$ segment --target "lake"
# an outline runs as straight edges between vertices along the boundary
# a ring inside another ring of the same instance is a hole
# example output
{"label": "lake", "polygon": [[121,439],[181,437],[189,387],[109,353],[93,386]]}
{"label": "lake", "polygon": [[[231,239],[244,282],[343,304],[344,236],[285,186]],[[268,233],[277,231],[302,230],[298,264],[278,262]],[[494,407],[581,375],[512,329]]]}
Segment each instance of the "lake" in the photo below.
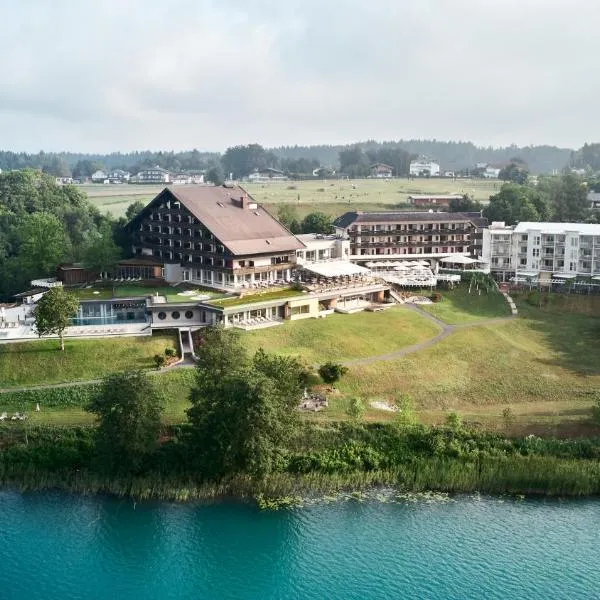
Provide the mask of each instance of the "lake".
{"label": "lake", "polygon": [[372,598],[459,599],[589,599],[600,598],[600,500],[567,501],[476,497],[401,499],[390,492],[364,501],[318,501],[301,508],[269,512],[235,502],[207,505],[144,503],[101,497],[82,497],[54,493],[26,494],[0,490],[0,596],[1,600],[135,599],[368,599]]}

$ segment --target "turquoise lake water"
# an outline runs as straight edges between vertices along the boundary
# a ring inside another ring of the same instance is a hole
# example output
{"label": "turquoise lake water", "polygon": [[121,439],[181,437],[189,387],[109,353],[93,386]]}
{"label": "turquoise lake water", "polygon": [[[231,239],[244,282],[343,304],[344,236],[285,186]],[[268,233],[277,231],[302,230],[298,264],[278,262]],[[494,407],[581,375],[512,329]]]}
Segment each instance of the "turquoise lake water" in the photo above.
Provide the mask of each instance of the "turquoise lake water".
{"label": "turquoise lake water", "polygon": [[600,599],[600,500],[550,501],[461,497],[448,501],[402,501],[390,496],[387,501],[319,503],[298,509],[264,513],[251,506],[229,503],[206,506],[153,503],[134,504],[129,500],[49,494],[20,494],[0,490],[0,600],[135,599],[368,599],[372,598],[427,599]]}

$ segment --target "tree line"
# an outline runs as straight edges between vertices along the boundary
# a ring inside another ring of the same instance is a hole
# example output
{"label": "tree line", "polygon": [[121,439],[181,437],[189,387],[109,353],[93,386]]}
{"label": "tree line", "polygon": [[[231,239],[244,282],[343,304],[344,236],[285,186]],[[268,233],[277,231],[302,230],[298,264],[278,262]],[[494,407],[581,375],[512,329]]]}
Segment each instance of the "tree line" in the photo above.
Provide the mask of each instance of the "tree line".
{"label": "tree line", "polygon": [[359,165],[346,174],[361,177],[365,172],[362,156],[352,160],[352,153],[359,149],[369,163],[382,162],[391,166],[399,176],[406,172],[406,158],[423,154],[436,159],[445,170],[458,171],[474,168],[477,163],[505,164],[515,156],[520,156],[529,166],[532,173],[550,173],[561,170],[566,166],[600,170],[600,144],[587,144],[577,151],[550,146],[511,146],[499,148],[477,146],[469,142],[462,142],[412,139],[380,142],[372,140],[346,145],[285,146],[264,149],[259,143],[232,147],[222,154],[215,152],[202,152],[196,149],[182,152],[166,151],[141,151],[128,153],[92,154],[66,152],[54,153],[39,152],[31,154],[22,152],[0,151],[0,170],[37,169],[55,177],[88,177],[97,169],[122,169],[134,173],[157,165],[173,172],[215,169],[223,177],[232,173],[237,177],[244,176],[256,169],[270,167],[292,174],[310,174],[320,167],[339,170],[351,165]]}
{"label": "tree line", "polygon": [[36,170],[26,169],[21,171],[11,171],[0,174],[0,299],[8,300],[13,294],[27,289],[32,279],[55,275],[57,265],[63,262],[81,261],[85,267],[98,272],[106,271],[130,250],[128,240],[123,229],[127,219],[113,220],[110,216],[104,215],[88,201],[87,196],[74,186],[61,186],[56,184],[53,177]]}

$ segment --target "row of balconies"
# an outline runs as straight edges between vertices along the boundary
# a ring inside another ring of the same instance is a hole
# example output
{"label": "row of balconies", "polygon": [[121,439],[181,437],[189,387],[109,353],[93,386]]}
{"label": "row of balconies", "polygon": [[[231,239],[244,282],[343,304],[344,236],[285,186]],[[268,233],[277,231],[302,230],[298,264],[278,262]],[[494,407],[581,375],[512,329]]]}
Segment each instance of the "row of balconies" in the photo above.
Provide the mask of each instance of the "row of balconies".
{"label": "row of balconies", "polygon": [[351,252],[355,254],[354,250],[358,248],[399,248],[422,247],[429,246],[442,247],[469,246],[470,244],[468,240],[455,240],[455,241],[433,242],[435,241],[409,242],[371,242],[353,245],[351,245]]}
{"label": "row of balconies", "polygon": [[367,235],[382,235],[402,233],[428,233],[439,232],[456,233],[473,232],[475,228],[466,226],[453,228],[444,226],[445,227],[431,228],[433,229],[426,228],[420,229],[416,227],[408,227],[404,229],[397,228],[389,230],[375,229],[366,229],[364,228],[359,231],[349,231],[349,237],[363,236]]}

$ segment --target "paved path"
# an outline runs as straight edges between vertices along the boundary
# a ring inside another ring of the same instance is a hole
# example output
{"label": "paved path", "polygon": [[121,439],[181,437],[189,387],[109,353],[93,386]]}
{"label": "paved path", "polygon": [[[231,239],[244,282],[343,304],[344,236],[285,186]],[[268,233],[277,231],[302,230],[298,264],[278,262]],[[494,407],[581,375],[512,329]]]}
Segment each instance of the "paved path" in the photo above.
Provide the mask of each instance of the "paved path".
{"label": "paved path", "polygon": [[[449,325],[415,305],[404,304],[404,307],[417,313],[435,324],[443,330],[439,334],[427,340],[389,353],[344,361],[342,365],[347,366],[367,365],[375,362],[391,360],[431,347],[444,339],[457,330],[496,324],[505,323],[515,319],[515,316],[510,316],[486,319],[469,323]],[[6,392],[16,392],[40,389],[60,388],[101,383],[101,379],[81,381],[14,388],[0,388],[0,394]],[[157,370],[147,370],[148,374],[153,375],[160,374],[177,368],[193,368],[196,364],[189,356],[170,367]]]}
{"label": "paved path", "polygon": [[441,332],[432,338],[416,344],[402,348],[396,351],[385,354],[350,360],[342,362],[346,366],[368,365],[375,362],[391,360],[425,349],[434,345],[443,340],[457,330],[507,322],[512,320],[516,317],[512,316],[485,319],[469,323],[449,325],[415,305],[405,304],[404,307],[418,313],[442,328]]}

